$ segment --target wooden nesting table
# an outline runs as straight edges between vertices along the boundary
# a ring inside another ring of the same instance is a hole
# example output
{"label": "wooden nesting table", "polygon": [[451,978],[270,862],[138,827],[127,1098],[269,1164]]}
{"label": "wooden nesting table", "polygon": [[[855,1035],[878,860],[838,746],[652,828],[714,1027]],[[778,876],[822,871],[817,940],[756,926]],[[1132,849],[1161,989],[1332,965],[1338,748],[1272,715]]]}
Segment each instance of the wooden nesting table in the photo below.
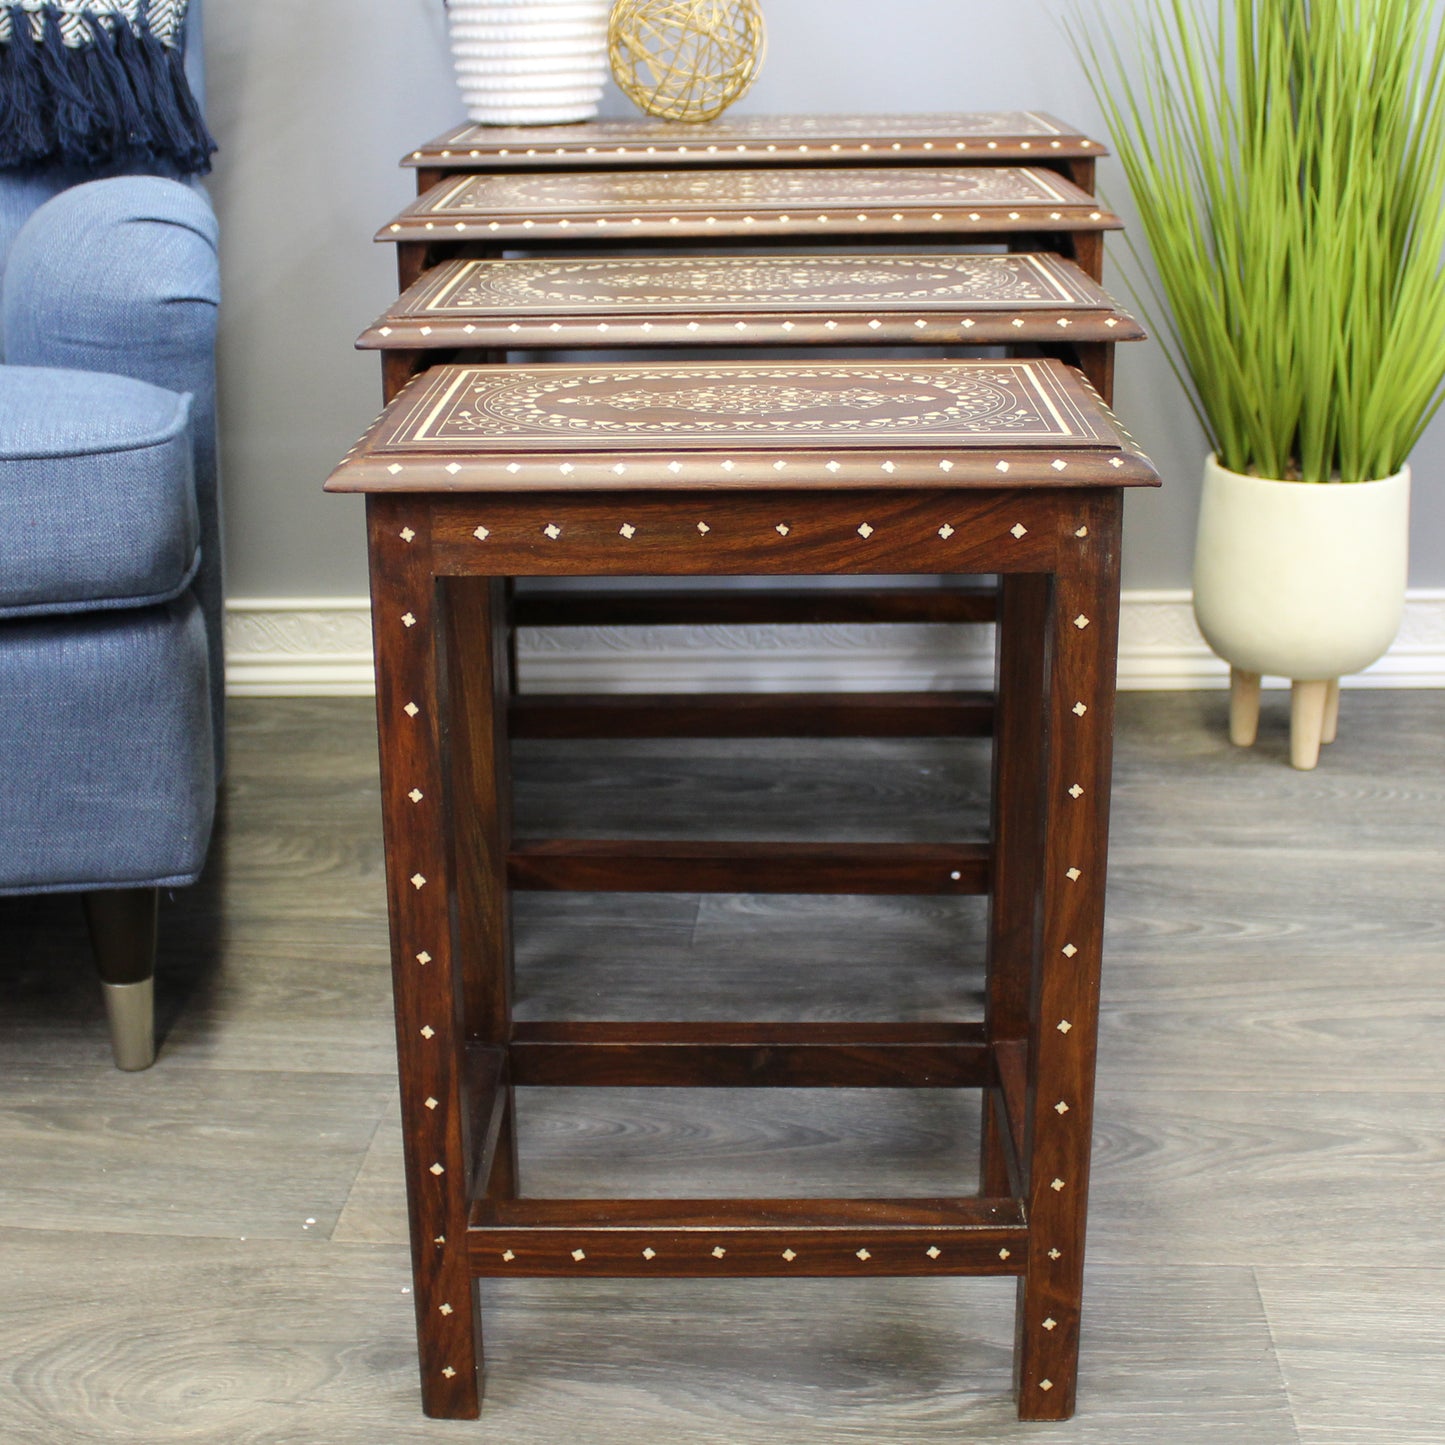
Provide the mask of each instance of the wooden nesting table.
{"label": "wooden nesting table", "polygon": [[[1021,1417],[1058,1420],[1072,1413],[1077,1362],[1106,854],[1122,491],[1158,479],[1077,372],[1046,360],[436,367],[408,383],[328,482],[329,490],[367,493],[389,906],[423,1400],[430,1415],[474,1416],[480,1407],[479,1277],[934,1275],[1015,1275],[1020,1283],[1017,1373]],[[977,703],[995,736],[991,836],[938,844],[639,842],[513,837],[510,813],[503,578],[928,573],[1000,574],[997,698]],[[824,1024],[512,1022],[509,900],[512,890],[985,894],[989,902],[986,1015],[970,1022]],[[927,1199],[575,1200],[527,1198],[516,1154],[514,1088],[553,1085],[975,1087],[985,1094],[981,1188],[978,1196]]]}

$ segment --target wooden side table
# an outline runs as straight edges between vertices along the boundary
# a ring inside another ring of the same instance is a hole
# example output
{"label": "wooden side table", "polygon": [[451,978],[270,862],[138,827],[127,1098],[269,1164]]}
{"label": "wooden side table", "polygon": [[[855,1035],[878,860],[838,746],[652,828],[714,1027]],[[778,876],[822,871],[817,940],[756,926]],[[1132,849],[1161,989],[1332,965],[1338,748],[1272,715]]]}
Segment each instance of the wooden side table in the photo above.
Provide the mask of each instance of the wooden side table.
{"label": "wooden side table", "polygon": [[[328,489],[367,493],[388,890],[423,1401],[431,1415],[474,1416],[480,1407],[478,1277],[918,1275],[1005,1274],[1019,1278],[1018,1410],[1025,1419],[1064,1419],[1074,1409],[1106,858],[1122,489],[1158,479],[1078,376],[1053,361],[1007,361],[437,368],[408,385],[333,475]],[[997,572],[1002,575],[992,836],[943,844],[670,843],[514,838],[510,824],[502,578],[521,576],[813,574]],[[853,1024],[512,1022],[509,892],[540,889],[987,894],[990,904],[987,1013],[972,1023]],[[986,1097],[980,1194],[960,1199],[536,1200],[521,1193],[512,1092],[517,1085],[980,1087]]]}

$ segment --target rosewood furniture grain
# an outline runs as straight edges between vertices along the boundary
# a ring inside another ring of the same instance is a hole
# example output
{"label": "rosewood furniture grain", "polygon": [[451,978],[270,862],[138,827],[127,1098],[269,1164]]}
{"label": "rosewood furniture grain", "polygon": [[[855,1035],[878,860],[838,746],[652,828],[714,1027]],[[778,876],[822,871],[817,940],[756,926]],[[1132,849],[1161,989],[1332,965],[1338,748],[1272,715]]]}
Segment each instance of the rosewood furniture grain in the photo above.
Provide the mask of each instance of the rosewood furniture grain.
{"label": "rosewood furniture grain", "polygon": [[[1106,859],[1122,488],[1158,480],[1079,375],[1051,360],[889,362],[435,368],[408,385],[332,476],[328,489],[367,493],[389,906],[423,1400],[431,1415],[474,1416],[480,1407],[478,1277],[921,1275],[1013,1275],[1020,1281],[1017,1374],[1021,1417],[1059,1420],[1074,1408]],[[798,575],[995,572],[1001,575],[991,836],[940,844],[638,842],[514,838],[510,819],[503,579],[513,577]],[[509,898],[512,889],[986,893],[990,909],[986,1015],[969,1023],[513,1023]],[[981,1187],[977,1196],[923,1199],[529,1199],[515,1145],[514,1088],[558,1085],[978,1087],[985,1097]]]}

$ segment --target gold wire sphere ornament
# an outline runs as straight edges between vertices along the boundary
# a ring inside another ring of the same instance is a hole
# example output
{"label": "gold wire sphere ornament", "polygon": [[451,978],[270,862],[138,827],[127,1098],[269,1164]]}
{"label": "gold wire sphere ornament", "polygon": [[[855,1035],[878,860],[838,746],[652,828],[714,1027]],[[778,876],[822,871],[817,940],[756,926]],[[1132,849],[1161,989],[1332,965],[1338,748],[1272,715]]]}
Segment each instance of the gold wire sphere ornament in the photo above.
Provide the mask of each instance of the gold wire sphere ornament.
{"label": "gold wire sphere ornament", "polygon": [[620,88],[643,112],[663,119],[697,123],[713,119],[748,90],[760,69],[765,50],[765,28],[758,0],[616,0],[609,19],[609,47],[612,72]]}

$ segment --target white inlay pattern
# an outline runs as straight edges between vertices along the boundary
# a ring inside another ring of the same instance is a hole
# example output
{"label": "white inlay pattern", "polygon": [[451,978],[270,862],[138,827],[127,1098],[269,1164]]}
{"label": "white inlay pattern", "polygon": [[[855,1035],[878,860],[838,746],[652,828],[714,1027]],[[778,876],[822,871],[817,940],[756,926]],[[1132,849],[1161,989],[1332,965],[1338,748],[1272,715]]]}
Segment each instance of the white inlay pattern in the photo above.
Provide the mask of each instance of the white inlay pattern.
{"label": "white inlay pattern", "polygon": [[456,1370],[448,1364],[441,1372],[445,1378],[452,1379],[456,1374]]}
{"label": "white inlay pattern", "polygon": [[626,539],[630,540],[636,534],[636,528],[628,523],[624,523],[619,529],[619,534]]}
{"label": "white inlay pattern", "polygon": [[410,527],[404,527],[399,535],[404,542],[410,543],[414,538],[416,534]]}
{"label": "white inlay pattern", "polygon": [[702,535],[707,535],[711,530],[709,526],[706,522],[697,522],[697,531]]}
{"label": "white inlay pattern", "polygon": [[1010,530],[1010,534],[1017,539],[1021,539],[1027,533],[1027,529],[1021,524],[1016,524]]}
{"label": "white inlay pattern", "polygon": [[1072,882],[1077,881],[1081,874],[1081,870],[1076,867],[1070,867],[1066,872],[1065,876]]}
{"label": "white inlay pattern", "polygon": [[1070,796],[1076,799],[1082,796],[1084,791],[1077,782],[1069,788],[1068,792]]}
{"label": "white inlay pattern", "polygon": [[1073,620],[1073,625],[1081,631],[1089,625],[1090,619],[1085,615],[1081,613]]}
{"label": "white inlay pattern", "polygon": [[480,541],[485,541],[490,535],[489,529],[483,526],[479,526],[474,529],[473,535]]}
{"label": "white inlay pattern", "polygon": [[1050,1188],[1056,1192],[1061,1192],[1065,1187],[1065,1182],[1060,1178],[1056,1178],[1051,1181]]}
{"label": "white inlay pattern", "polygon": [[954,535],[955,529],[949,524],[946,523],[938,529],[938,534],[944,541]]}
{"label": "white inlay pattern", "polygon": [[428,1097],[424,1102],[424,1106],[429,1110],[434,1111],[439,1105],[439,1101],[434,1097]]}
{"label": "white inlay pattern", "polygon": [[784,536],[788,535],[790,528],[784,523],[780,523],[776,525],[775,529],[780,536]]}
{"label": "white inlay pattern", "polygon": [[1069,1107],[1067,1103],[1061,1100],[1054,1107],[1056,1112],[1061,1116],[1069,1112]]}
{"label": "white inlay pattern", "polygon": [[439,1306],[439,1312],[444,1316],[450,1316],[454,1311],[450,1303],[444,1303]]}
{"label": "white inlay pattern", "polygon": [[1075,715],[1081,717],[1085,715],[1088,710],[1087,705],[1083,704],[1082,701],[1077,701],[1074,705],[1072,709]]}
{"label": "white inlay pattern", "polygon": [[426,878],[418,872],[412,876],[409,880],[418,891],[426,884]]}
{"label": "white inlay pattern", "polygon": [[429,1171],[435,1176],[439,1177],[446,1172],[444,1166],[438,1162],[429,1167]]}
{"label": "white inlay pattern", "polygon": [[435,1036],[435,1030],[429,1025],[424,1025],[419,1032],[423,1038],[429,1040]]}
{"label": "white inlay pattern", "polygon": [[545,535],[551,540],[555,540],[561,535],[561,529],[555,524],[549,524],[543,530]]}
{"label": "white inlay pattern", "polygon": [[649,1261],[656,1257],[656,1252],[649,1246],[642,1251],[642,1257]]}
{"label": "white inlay pattern", "polygon": [[925,1252],[930,1259],[937,1260],[941,1255],[942,1251],[936,1246],[930,1246]]}
{"label": "white inlay pattern", "polygon": [[424,795],[421,790],[414,788],[406,795],[415,804],[419,803],[423,799]]}
{"label": "white inlay pattern", "polygon": [[512,1262],[516,1257],[513,1251],[509,1248],[502,1253],[501,1257],[504,1262]]}
{"label": "white inlay pattern", "polygon": [[1078,951],[1075,945],[1068,943],[1063,947],[1061,951],[1065,957],[1071,958],[1076,955]]}
{"label": "white inlay pattern", "polygon": [[420,965],[424,966],[430,963],[432,957],[426,950],[422,950],[415,955],[416,960]]}
{"label": "white inlay pattern", "polygon": [[790,1248],[786,1248],[782,1253],[781,1257],[787,1262],[791,1263],[797,1256],[795,1252]]}
{"label": "white inlay pattern", "polygon": [[872,1257],[870,1252],[865,1248],[861,1248],[856,1252],[856,1257],[861,1261],[866,1262]]}
{"label": "white inlay pattern", "polygon": [[415,718],[418,714],[420,710],[414,702],[410,701],[404,706],[403,711],[410,717]]}
{"label": "white inlay pattern", "polygon": [[571,1258],[576,1262],[581,1262],[586,1259],[585,1251],[578,1247],[571,1252]]}
{"label": "white inlay pattern", "polygon": [[1052,1389],[1053,1385],[1052,1381],[1046,1378],[1040,1381],[1040,1389],[1046,1392]]}
{"label": "white inlay pattern", "polygon": [[401,619],[403,625],[409,629],[416,625],[417,620],[412,612],[406,612]]}
{"label": "white inlay pattern", "polygon": [[1001,1248],[998,1252],[998,1257],[1005,1262],[1010,1256],[1010,1251],[1006,1248]]}
{"label": "white inlay pattern", "polygon": [[859,536],[866,540],[872,535],[874,530],[869,523],[864,522],[856,529]]}
{"label": "white inlay pattern", "polygon": [[713,1257],[720,1260],[725,1257],[726,1251],[724,1247],[720,1246],[716,1246],[711,1252]]}
{"label": "white inlay pattern", "polygon": [[1061,1252],[1056,1248],[1051,1248],[1048,1252],[1048,1257],[1052,1260],[1056,1261],[1062,1257]]}
{"label": "white inlay pattern", "polygon": [[1072,1025],[1069,1020],[1064,1019],[1056,1026],[1058,1031],[1065,1035],[1071,1031]]}
{"label": "white inlay pattern", "polygon": [[1077,538],[1082,539],[1088,536],[1088,530],[1086,526],[1082,526],[1075,530],[1074,535]]}

